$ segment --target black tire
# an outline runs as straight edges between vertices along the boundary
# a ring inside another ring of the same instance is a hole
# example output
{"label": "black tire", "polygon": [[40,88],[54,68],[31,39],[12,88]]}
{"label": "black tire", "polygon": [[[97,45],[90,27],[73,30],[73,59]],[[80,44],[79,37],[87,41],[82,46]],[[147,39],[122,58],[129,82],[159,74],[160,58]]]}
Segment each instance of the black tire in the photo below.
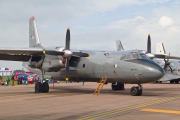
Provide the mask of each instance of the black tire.
{"label": "black tire", "polygon": [[118,90],[118,86],[117,85],[113,85],[116,83],[112,83],[111,87],[113,91],[114,91]]}
{"label": "black tire", "polygon": [[124,84],[120,83],[118,83],[117,86],[117,90],[124,90]]}
{"label": "black tire", "polygon": [[[136,95],[141,96],[142,95],[142,89],[138,90],[138,94]],[[137,88],[138,89],[138,88]]]}
{"label": "black tire", "polygon": [[176,79],[175,84],[179,84],[179,80],[177,80]]}
{"label": "black tire", "polygon": [[44,93],[48,93],[49,91],[49,84],[46,82],[44,82],[42,86],[43,86],[43,91]]}
{"label": "black tire", "polygon": [[132,87],[130,90],[131,95],[133,96],[137,96],[139,94],[138,87]]}
{"label": "black tire", "polygon": [[36,82],[35,87],[35,93],[42,93],[43,91],[43,87],[41,82]]}
{"label": "black tire", "polygon": [[172,84],[175,82],[172,80],[169,82]]}
{"label": "black tire", "polygon": [[118,84],[112,83],[111,87],[113,91],[120,90],[124,90],[124,84],[122,83],[116,83]]}

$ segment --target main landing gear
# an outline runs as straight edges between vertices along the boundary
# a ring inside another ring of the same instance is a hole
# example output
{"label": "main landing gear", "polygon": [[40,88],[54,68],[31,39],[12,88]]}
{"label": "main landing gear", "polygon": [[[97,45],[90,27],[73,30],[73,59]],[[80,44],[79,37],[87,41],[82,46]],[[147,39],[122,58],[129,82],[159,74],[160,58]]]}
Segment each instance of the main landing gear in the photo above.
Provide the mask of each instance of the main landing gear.
{"label": "main landing gear", "polygon": [[120,90],[124,90],[124,83],[112,83],[111,87],[113,91]]}
{"label": "main landing gear", "polygon": [[131,95],[134,96],[141,96],[142,94],[142,85],[140,84],[139,83],[137,87],[133,86],[130,91]]}
{"label": "main landing gear", "polygon": [[46,82],[40,83],[42,82],[36,82],[35,87],[35,93],[48,93],[49,91],[49,84]]}
{"label": "main landing gear", "polygon": [[48,93],[49,91],[49,84],[47,82],[43,82],[44,78],[44,71],[42,71],[42,80],[43,81],[39,82],[40,81],[36,82],[35,87],[35,93]]}

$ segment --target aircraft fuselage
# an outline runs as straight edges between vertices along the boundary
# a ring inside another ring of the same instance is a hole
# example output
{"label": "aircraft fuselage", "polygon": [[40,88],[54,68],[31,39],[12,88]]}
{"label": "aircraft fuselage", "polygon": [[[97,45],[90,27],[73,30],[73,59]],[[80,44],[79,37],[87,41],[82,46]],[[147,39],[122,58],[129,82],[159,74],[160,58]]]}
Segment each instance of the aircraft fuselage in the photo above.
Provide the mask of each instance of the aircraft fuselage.
{"label": "aircraft fuselage", "polygon": [[[116,82],[121,83],[144,83],[151,82],[155,81],[159,79],[163,76],[164,72],[163,70],[158,64],[147,58],[142,58],[137,51],[115,51],[111,52],[105,51],[82,51],[90,53],[90,57],[71,57],[70,62],[70,64],[69,79],[73,81],[82,81],[99,82],[99,81],[102,77],[106,77],[108,78],[108,82],[112,83]],[[65,78],[65,69],[62,67],[59,71],[55,72],[45,72],[45,75],[50,75],[53,79],[64,80]],[[59,56],[52,56],[48,55],[47,58],[51,58],[49,62],[47,59],[46,65],[47,63],[46,67],[51,67],[51,65],[54,61],[59,60]],[[37,74],[41,74],[40,70],[37,69],[33,69],[26,66],[26,68],[33,72]],[[138,58],[134,57],[133,56],[134,53],[138,55],[140,56]]]}

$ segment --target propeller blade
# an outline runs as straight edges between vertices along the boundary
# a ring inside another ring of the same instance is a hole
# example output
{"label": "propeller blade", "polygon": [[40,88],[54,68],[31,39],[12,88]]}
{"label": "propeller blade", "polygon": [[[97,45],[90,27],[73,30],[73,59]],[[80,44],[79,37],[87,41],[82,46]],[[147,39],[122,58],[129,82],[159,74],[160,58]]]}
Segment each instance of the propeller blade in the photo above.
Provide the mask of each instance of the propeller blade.
{"label": "propeller blade", "polygon": [[169,69],[170,67],[171,73],[173,73],[173,71],[170,65],[168,65]]}
{"label": "propeller blade", "polygon": [[90,55],[91,54],[79,52],[73,52],[73,56],[78,57],[89,57]]}
{"label": "propeller blade", "polygon": [[69,78],[69,58],[66,58],[66,66],[65,70],[66,74],[66,80],[70,79]]}
{"label": "propeller blade", "polygon": [[167,70],[167,65],[165,64],[164,68],[163,68],[166,73]]}
{"label": "propeller blade", "polygon": [[49,50],[44,52],[46,53],[44,54],[53,55],[64,55],[64,52],[57,51],[53,51]]}
{"label": "propeller blade", "polygon": [[70,50],[70,28],[67,28],[66,37],[66,41],[65,48],[66,50]]}
{"label": "propeller blade", "polygon": [[147,47],[147,53],[151,53],[151,41],[150,34],[148,34],[148,38]]}
{"label": "propeller blade", "polygon": [[[66,37],[65,49],[68,50],[70,50],[70,28],[67,28]],[[68,80],[69,78],[69,58],[66,58],[66,65],[65,69],[66,77],[65,79]],[[70,54],[69,51],[68,53]],[[71,51],[71,53],[72,53],[72,52]]]}

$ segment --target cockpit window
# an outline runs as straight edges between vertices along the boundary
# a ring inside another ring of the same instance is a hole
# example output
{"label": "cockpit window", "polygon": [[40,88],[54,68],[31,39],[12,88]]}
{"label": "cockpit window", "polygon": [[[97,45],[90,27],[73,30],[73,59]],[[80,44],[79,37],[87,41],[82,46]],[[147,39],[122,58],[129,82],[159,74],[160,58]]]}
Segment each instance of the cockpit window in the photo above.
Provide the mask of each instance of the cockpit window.
{"label": "cockpit window", "polygon": [[126,59],[131,59],[131,54],[130,54],[126,56]]}
{"label": "cockpit window", "polygon": [[142,53],[140,54],[141,58],[146,58],[147,59],[149,57],[145,56],[147,55]]}
{"label": "cockpit window", "polygon": [[123,54],[120,59],[121,60],[123,60],[127,57],[125,56],[127,55]]}
{"label": "cockpit window", "polygon": [[139,55],[143,58],[146,58],[145,54],[141,54]]}
{"label": "cockpit window", "polygon": [[133,59],[134,57],[135,59],[140,58],[139,54],[135,53],[131,53]]}

